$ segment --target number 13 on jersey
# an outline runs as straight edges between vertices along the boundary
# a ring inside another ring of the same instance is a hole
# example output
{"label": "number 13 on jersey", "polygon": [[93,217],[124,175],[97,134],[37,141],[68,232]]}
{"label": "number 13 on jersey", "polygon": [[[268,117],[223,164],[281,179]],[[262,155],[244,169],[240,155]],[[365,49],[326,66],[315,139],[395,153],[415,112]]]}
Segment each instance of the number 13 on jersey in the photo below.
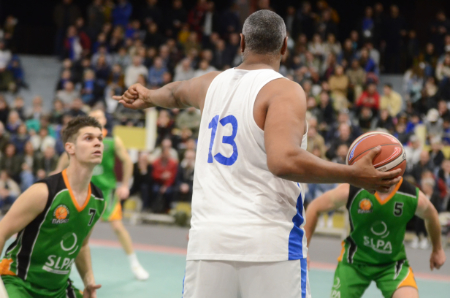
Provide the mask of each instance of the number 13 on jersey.
{"label": "number 13 on jersey", "polygon": [[[208,128],[212,129],[211,134],[211,138],[209,148],[208,159],[208,163],[213,163],[213,158],[221,164],[229,166],[233,165],[236,161],[238,157],[238,149],[236,144],[234,140],[237,134],[238,124],[237,120],[234,115],[229,115],[223,118],[219,121],[219,115],[215,115],[209,124]],[[232,125],[232,132],[230,136],[224,136],[222,140],[222,144],[228,144],[232,146],[233,151],[230,157],[226,157],[219,153],[213,156],[212,154],[212,150],[214,143],[215,138],[219,122],[223,126],[230,124]]]}

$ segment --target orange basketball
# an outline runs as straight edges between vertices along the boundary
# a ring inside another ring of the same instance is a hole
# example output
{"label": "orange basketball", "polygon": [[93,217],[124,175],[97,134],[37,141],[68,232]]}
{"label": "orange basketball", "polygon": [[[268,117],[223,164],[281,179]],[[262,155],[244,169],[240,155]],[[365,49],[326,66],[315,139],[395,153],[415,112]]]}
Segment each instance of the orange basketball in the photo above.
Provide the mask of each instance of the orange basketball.
{"label": "orange basketball", "polygon": [[380,171],[390,171],[399,168],[402,170],[399,176],[403,175],[406,168],[406,156],[402,144],[395,137],[390,134],[382,132],[369,132],[364,134],[355,140],[350,147],[347,155],[346,162],[350,166],[367,154],[372,149],[378,146],[381,146],[381,152],[374,158],[373,163],[374,167]]}
{"label": "orange basketball", "polygon": [[55,214],[56,219],[61,220],[66,218],[68,214],[68,211],[66,207],[61,206],[56,209]]}

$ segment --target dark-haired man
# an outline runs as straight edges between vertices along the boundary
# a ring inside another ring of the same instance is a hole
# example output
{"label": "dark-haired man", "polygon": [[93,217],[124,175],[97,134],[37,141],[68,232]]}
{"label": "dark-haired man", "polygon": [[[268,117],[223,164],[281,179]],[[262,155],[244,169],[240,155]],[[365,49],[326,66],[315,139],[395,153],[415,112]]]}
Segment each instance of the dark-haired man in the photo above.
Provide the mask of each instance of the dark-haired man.
{"label": "dark-haired man", "polygon": [[[133,169],[133,165],[125,147],[120,137],[109,134],[105,127],[107,120],[103,111],[98,109],[93,109],[88,115],[94,118],[100,123],[102,127],[104,150],[102,162],[94,168],[92,178],[92,182],[102,191],[106,204],[106,208],[101,220],[108,221],[118,238],[128,258],[132,272],[138,280],[145,280],[149,278],[149,274],[140,264],[134,251],[131,238],[122,221],[122,209],[120,201],[128,198],[129,194],[129,182],[131,178]],[[117,187],[117,181],[115,171],[115,160],[116,156],[121,160],[123,171],[122,184]],[[68,155],[62,154],[59,161],[56,172],[60,172],[69,165]]]}
{"label": "dark-haired man", "polygon": [[270,10],[260,10],[247,17],[241,35],[241,50],[243,54],[243,64],[223,72],[212,72],[190,80],[171,83],[157,90],[149,90],[138,84],[133,85],[121,96],[114,97],[127,108],[140,109],[155,106],[170,108],[186,108],[192,106],[202,111],[195,169],[192,204],[192,218],[189,239],[183,298],[213,297],[242,298],[263,297],[310,297],[306,261],[307,250],[304,232],[304,193],[299,182],[308,183],[331,183],[348,182],[367,189],[384,191],[399,181],[399,171],[383,173],[375,170],[371,162],[381,148],[374,149],[360,162],[353,166],[341,165],[325,161],[307,152],[306,147],[307,132],[306,117],[306,98],[301,86],[279,75],[280,61],[287,49],[286,27],[282,18]]}
{"label": "dark-haired man", "polygon": [[[91,183],[91,179],[94,167],[102,162],[103,142],[102,128],[96,119],[89,117],[77,117],[69,122],[62,136],[66,151],[70,157],[69,167],[62,172],[39,181],[34,184],[19,197],[5,216],[0,222],[0,251],[2,251],[6,241],[14,234],[18,233],[16,240],[9,247],[0,264],[0,274],[9,297],[31,298],[36,297],[74,298],[79,297],[97,298],[96,291],[101,286],[95,284],[88,242],[93,227],[105,210],[105,203],[101,190]],[[85,286],[84,294],[73,286],[69,276],[74,262]]]}

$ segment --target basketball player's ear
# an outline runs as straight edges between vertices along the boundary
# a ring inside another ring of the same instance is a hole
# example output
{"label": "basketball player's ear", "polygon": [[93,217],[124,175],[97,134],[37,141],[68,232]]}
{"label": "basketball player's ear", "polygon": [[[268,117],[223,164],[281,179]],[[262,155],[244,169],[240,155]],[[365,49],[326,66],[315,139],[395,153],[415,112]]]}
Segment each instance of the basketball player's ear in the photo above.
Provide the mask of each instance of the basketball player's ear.
{"label": "basketball player's ear", "polygon": [[288,37],[286,36],[283,41],[283,45],[282,45],[280,53],[282,56],[286,53],[287,49],[287,43]]}
{"label": "basketball player's ear", "polygon": [[75,153],[75,144],[71,142],[66,142],[65,145],[65,151],[68,153],[69,157]]}
{"label": "basketball player's ear", "polygon": [[241,38],[240,43],[241,53],[244,53],[245,47],[245,39],[243,34],[241,32],[240,34],[240,40]]}

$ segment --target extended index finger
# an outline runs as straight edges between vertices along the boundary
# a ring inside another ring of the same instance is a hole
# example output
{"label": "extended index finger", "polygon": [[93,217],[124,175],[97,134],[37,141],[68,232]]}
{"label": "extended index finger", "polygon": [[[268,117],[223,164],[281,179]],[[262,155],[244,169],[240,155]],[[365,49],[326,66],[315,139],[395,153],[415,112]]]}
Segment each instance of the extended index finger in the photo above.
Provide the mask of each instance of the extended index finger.
{"label": "extended index finger", "polygon": [[117,101],[119,101],[123,99],[123,96],[112,96],[113,99]]}

